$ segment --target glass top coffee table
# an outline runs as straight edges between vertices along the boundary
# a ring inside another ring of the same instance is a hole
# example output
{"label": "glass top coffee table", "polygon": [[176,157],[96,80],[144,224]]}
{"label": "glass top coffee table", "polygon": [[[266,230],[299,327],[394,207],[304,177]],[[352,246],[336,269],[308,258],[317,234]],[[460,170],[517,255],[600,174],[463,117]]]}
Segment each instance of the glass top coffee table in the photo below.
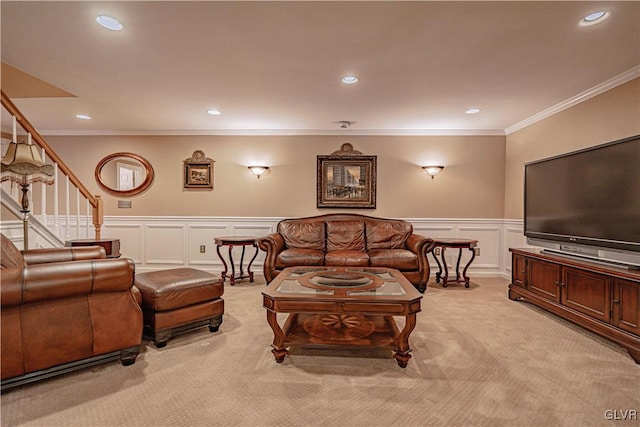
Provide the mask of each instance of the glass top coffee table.
{"label": "glass top coffee table", "polygon": [[[376,267],[328,267],[286,267],[268,286],[263,292],[263,304],[267,312],[267,320],[274,333],[272,349],[276,362],[281,363],[285,358],[291,345],[310,346],[388,347],[394,351],[393,356],[400,367],[406,367],[410,357],[409,337],[416,324],[416,314],[420,311],[422,294],[396,269]],[[282,328],[277,318],[277,313],[290,313]],[[406,319],[401,331],[396,324],[393,316],[402,316]]]}

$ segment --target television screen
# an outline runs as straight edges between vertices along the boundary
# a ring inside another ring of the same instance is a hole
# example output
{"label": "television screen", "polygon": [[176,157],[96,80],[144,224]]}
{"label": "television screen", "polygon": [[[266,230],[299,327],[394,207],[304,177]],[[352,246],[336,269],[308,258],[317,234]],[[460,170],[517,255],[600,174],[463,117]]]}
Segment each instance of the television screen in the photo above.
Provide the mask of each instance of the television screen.
{"label": "television screen", "polygon": [[640,135],[593,147],[588,149],[525,164],[525,235],[529,237],[635,251],[640,251]]}

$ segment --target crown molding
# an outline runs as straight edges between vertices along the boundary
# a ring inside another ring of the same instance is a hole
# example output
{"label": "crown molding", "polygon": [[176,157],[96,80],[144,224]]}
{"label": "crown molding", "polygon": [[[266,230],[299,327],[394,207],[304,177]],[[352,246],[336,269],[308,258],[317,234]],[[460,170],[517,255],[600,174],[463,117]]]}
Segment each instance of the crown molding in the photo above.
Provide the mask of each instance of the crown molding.
{"label": "crown molding", "polygon": [[558,113],[623,84],[635,78],[640,77],[640,66],[636,66],[604,82],[540,112],[505,129],[505,134],[509,135],[528,126]]}
{"label": "crown molding", "polygon": [[190,130],[144,131],[102,130],[92,130],[59,129],[55,130],[40,130],[41,135],[48,136],[328,136],[412,136],[504,136],[505,132],[501,129],[489,129],[449,130],[445,129],[423,130],[384,130],[380,129],[360,130],[286,130],[234,130],[230,129],[222,130]]}

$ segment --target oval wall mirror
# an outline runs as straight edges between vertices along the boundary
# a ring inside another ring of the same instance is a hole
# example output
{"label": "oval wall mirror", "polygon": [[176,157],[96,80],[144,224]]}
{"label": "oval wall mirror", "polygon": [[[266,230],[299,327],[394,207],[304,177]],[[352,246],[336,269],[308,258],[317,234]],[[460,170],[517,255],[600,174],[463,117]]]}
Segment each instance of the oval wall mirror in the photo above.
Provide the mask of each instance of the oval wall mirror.
{"label": "oval wall mirror", "polygon": [[113,195],[126,197],[136,195],[141,193],[148,189],[153,181],[154,173],[152,166],[146,159],[139,155],[133,153],[119,152],[107,156],[100,161],[96,167],[95,172],[95,178],[99,186],[105,191]]}

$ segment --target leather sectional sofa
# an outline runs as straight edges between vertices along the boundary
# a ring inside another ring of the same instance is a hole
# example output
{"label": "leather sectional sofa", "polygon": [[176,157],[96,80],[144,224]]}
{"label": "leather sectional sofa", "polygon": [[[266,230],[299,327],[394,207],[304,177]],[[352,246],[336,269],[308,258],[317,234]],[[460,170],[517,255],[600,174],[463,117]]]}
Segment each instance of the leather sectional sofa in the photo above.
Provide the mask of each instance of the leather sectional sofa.
{"label": "leather sectional sofa", "polygon": [[427,255],[433,247],[434,240],[414,233],[411,223],[402,220],[377,218],[358,214],[328,214],[317,216],[282,220],[278,223],[276,232],[260,238],[258,242],[259,248],[266,252],[264,264],[264,277],[270,283],[285,267],[322,265],[335,266],[370,266],[394,268],[398,270],[422,293],[426,290],[430,270]]}
{"label": "leather sectional sofa", "polygon": [[97,246],[88,247],[39,249],[20,251],[2,234],[1,307],[1,367],[2,389],[26,383],[95,364],[120,359],[123,365],[133,364],[140,350],[143,325],[139,297],[134,288],[134,262],[128,259],[105,259],[105,249]]}

